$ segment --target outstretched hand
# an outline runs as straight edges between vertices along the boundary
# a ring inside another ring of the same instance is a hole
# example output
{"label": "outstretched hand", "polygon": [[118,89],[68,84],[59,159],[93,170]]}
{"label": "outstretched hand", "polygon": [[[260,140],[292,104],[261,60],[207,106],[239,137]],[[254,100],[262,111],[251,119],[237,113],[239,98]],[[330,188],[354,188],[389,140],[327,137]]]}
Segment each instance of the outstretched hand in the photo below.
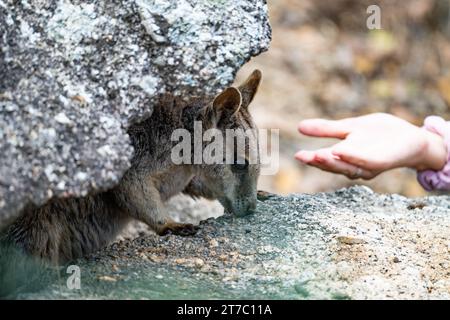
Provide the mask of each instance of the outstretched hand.
{"label": "outstretched hand", "polygon": [[339,120],[310,119],[300,122],[298,129],[302,134],[315,137],[329,137],[341,139],[338,143],[330,147],[311,151],[303,150],[297,152],[295,156],[297,160],[323,170],[344,175],[352,179],[359,178],[370,179],[387,170],[400,167],[407,167],[422,170],[428,169],[439,170],[445,165],[447,157],[447,150],[443,139],[438,135],[420,128],[392,115],[380,113]]}

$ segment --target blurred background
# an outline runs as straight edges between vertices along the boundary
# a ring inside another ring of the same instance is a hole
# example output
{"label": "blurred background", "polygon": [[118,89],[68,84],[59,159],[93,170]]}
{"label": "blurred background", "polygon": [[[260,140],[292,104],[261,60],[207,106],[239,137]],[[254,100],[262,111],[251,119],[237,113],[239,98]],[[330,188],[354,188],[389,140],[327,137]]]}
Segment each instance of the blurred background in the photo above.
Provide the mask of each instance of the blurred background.
{"label": "blurred background", "polygon": [[[273,38],[270,50],[249,62],[238,74],[237,82],[242,81],[255,67],[263,71],[263,83],[250,109],[259,128],[280,128],[280,169],[275,176],[261,176],[259,189],[285,194],[296,192],[312,192],[328,191],[358,183],[368,185],[377,192],[398,193],[409,196],[426,195],[416,180],[415,172],[407,169],[398,169],[381,175],[369,182],[359,180],[355,181],[300,164],[292,157],[298,149],[312,149],[332,144],[333,140],[312,139],[300,135],[297,131],[297,123],[303,119],[317,117],[336,119],[376,112],[388,112],[403,118],[417,125],[422,125],[424,117],[433,114],[450,119],[450,1],[440,0],[359,0],[268,0]],[[381,8],[381,30],[369,30],[365,24],[368,17],[367,7],[374,4]]]}

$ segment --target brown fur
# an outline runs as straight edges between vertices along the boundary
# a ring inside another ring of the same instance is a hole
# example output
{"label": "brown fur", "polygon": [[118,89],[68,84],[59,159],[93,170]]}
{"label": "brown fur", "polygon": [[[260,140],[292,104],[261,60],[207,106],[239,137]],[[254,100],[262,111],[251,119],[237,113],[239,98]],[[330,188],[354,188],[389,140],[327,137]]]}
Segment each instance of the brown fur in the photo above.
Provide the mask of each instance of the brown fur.
{"label": "brown fur", "polygon": [[175,222],[168,217],[164,202],[177,193],[183,192],[195,197],[199,196],[219,200],[228,211],[232,211],[239,215],[254,209],[256,204],[256,184],[259,173],[259,165],[252,164],[238,170],[232,165],[222,164],[174,165],[171,160],[171,150],[175,143],[171,139],[172,131],[178,128],[185,128],[192,133],[194,120],[202,121],[204,130],[211,128],[217,128],[222,131],[228,128],[241,128],[246,129],[255,127],[248,111],[248,106],[252,100],[261,79],[260,71],[255,71],[244,84],[237,88],[229,88],[216,97],[212,103],[203,99],[194,99],[188,102],[169,96],[164,97],[149,119],[130,128],[129,132],[135,151],[131,168],[125,173],[117,187],[105,192],[90,195],[82,198],[54,199],[41,207],[28,209],[8,228],[2,237],[4,242],[15,245],[26,253],[56,263],[63,263],[86,255],[97,250],[111,242],[130,220],[136,219],[145,223],[161,236],[169,232],[180,235],[192,235],[197,228],[190,224],[183,224]]}

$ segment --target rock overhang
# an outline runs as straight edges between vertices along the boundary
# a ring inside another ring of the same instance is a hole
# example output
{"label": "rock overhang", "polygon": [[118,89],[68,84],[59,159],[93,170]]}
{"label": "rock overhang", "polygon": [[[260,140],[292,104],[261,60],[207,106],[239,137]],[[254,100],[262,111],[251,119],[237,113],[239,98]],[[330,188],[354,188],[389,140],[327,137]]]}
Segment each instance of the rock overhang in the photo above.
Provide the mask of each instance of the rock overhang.
{"label": "rock overhang", "polygon": [[95,190],[107,189],[115,185],[129,166],[134,152],[126,131],[129,126],[151,115],[157,95],[167,92],[179,95],[213,95],[233,81],[236,71],[249,59],[268,49],[271,33],[265,0],[252,1],[210,0],[188,0],[174,1],[144,0],[109,2],[87,1],[16,1],[0,0],[0,162],[0,226],[13,218],[28,204],[41,205],[52,197],[83,196]]}

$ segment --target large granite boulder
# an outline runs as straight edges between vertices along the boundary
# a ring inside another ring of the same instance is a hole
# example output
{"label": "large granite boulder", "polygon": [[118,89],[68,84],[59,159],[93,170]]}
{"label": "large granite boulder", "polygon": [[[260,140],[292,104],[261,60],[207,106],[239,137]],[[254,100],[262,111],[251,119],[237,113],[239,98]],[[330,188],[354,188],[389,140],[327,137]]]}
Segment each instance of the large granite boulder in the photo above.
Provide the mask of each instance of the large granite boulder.
{"label": "large granite boulder", "polygon": [[133,152],[126,131],[130,125],[149,116],[158,95],[167,91],[180,95],[211,95],[232,82],[235,74],[242,64],[268,48],[271,36],[265,0],[132,0],[100,1],[0,0],[0,227],[15,217],[24,206],[31,203],[41,205],[51,197],[82,196],[93,190],[109,188],[117,183],[123,173],[129,166]]}

